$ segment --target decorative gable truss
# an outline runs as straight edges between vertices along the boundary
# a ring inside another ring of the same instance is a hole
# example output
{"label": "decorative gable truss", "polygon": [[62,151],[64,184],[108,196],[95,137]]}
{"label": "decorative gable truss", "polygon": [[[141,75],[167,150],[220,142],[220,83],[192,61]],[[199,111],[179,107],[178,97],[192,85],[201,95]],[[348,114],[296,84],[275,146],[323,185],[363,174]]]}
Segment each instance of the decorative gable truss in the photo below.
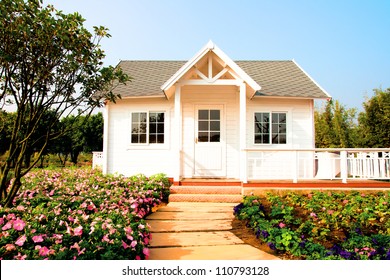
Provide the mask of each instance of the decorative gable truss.
{"label": "decorative gable truss", "polygon": [[259,85],[219,48],[211,41],[203,48],[190,60],[179,69],[161,88],[169,99],[173,94],[175,90],[174,88],[177,84],[181,86],[186,85],[230,85],[241,86],[244,82],[247,86],[248,98],[253,97],[256,92],[262,88]]}

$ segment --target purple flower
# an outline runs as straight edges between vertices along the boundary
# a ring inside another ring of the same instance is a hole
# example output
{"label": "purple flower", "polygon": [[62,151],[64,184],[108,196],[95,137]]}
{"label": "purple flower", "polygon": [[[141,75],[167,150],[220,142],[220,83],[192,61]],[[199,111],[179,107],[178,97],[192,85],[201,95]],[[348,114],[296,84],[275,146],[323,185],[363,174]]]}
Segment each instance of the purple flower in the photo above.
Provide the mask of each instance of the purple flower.
{"label": "purple flower", "polygon": [[306,242],[307,241],[303,241],[299,243],[299,245],[301,248],[305,248]]}
{"label": "purple flower", "polygon": [[261,232],[259,228],[258,227],[255,233],[257,239],[259,239],[260,235]]}
{"label": "purple flower", "polygon": [[238,205],[234,207],[234,213],[235,215],[240,214],[241,210],[244,208],[244,204],[242,203],[238,204]]}
{"label": "purple flower", "polygon": [[343,257],[345,259],[351,259],[352,255],[350,252],[343,250],[341,251],[339,252],[341,253],[339,253],[341,257]]}
{"label": "purple flower", "polygon": [[356,228],[355,231],[358,235],[363,235],[363,234],[360,228]]}
{"label": "purple flower", "polygon": [[274,243],[270,242],[266,244],[268,245],[270,249],[275,250],[276,250],[276,247]]}
{"label": "purple flower", "polygon": [[390,248],[386,255],[386,260],[390,260]]}
{"label": "purple flower", "polygon": [[269,237],[269,233],[267,231],[263,230],[262,229],[261,233],[264,238],[265,238]]}

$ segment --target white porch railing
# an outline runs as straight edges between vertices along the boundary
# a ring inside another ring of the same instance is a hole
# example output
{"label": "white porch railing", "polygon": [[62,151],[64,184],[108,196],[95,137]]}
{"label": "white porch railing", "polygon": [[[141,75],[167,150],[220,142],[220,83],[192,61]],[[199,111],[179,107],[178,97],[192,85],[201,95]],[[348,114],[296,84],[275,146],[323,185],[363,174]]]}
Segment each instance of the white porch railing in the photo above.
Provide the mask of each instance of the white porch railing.
{"label": "white porch railing", "polygon": [[299,180],[312,179],[340,179],[345,183],[351,179],[369,179],[390,180],[390,149],[383,149],[286,149],[282,150],[278,149],[245,149],[247,161],[247,180],[278,180],[283,179],[295,182]]}
{"label": "white porch railing", "polygon": [[93,169],[98,168],[102,169],[103,165],[103,152],[95,152],[97,151],[91,153],[93,153],[92,163],[92,167]]}
{"label": "white porch railing", "polygon": [[[366,149],[326,149],[322,148],[319,149],[244,149],[246,161],[246,174],[245,178],[248,180],[291,180],[296,183],[299,180],[322,179],[329,180],[341,180],[345,183],[349,180],[362,180],[366,179],[385,180],[390,180],[390,148]],[[93,152],[92,168],[102,168],[103,164],[103,152]]]}

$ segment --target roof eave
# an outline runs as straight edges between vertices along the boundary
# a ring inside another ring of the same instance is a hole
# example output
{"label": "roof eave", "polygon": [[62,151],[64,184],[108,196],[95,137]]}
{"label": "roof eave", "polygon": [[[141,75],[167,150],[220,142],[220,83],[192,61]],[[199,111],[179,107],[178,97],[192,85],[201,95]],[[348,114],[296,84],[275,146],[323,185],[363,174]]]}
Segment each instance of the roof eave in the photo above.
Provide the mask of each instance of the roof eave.
{"label": "roof eave", "polygon": [[292,62],[307,76],[321,91],[327,96],[325,97],[321,98],[319,97],[315,99],[331,99],[332,97],[329,93],[316,82],[302,67],[293,59]]}

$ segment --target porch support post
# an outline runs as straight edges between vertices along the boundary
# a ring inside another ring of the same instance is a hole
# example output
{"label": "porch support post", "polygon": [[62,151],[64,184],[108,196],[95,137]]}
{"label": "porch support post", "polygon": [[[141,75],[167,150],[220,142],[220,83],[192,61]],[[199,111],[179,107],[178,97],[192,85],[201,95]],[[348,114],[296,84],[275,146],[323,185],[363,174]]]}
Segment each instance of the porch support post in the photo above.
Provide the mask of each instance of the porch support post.
{"label": "porch support post", "polygon": [[108,170],[108,148],[109,148],[108,144],[109,130],[108,132],[109,122],[109,105],[108,101],[105,105],[105,107],[103,113],[104,124],[103,131],[103,155],[102,170],[103,174],[107,174]]}
{"label": "porch support post", "polygon": [[340,152],[340,171],[341,175],[342,183],[347,183],[348,172],[347,151],[346,152],[345,150]]}
{"label": "porch support post", "polygon": [[174,182],[179,182],[180,180],[181,166],[181,138],[182,140],[181,127],[181,86],[177,84],[176,85],[175,91],[174,110],[174,132],[175,132],[173,136],[175,140],[174,139],[175,147],[175,156],[174,177]]}
{"label": "porch support post", "polygon": [[239,128],[240,134],[240,175],[242,183],[247,183],[247,152],[245,151],[246,145],[246,133],[247,135],[246,126],[246,85],[243,81],[240,86],[240,93],[239,91],[240,99],[239,105],[240,107],[240,119],[239,117],[240,123],[240,130]]}

